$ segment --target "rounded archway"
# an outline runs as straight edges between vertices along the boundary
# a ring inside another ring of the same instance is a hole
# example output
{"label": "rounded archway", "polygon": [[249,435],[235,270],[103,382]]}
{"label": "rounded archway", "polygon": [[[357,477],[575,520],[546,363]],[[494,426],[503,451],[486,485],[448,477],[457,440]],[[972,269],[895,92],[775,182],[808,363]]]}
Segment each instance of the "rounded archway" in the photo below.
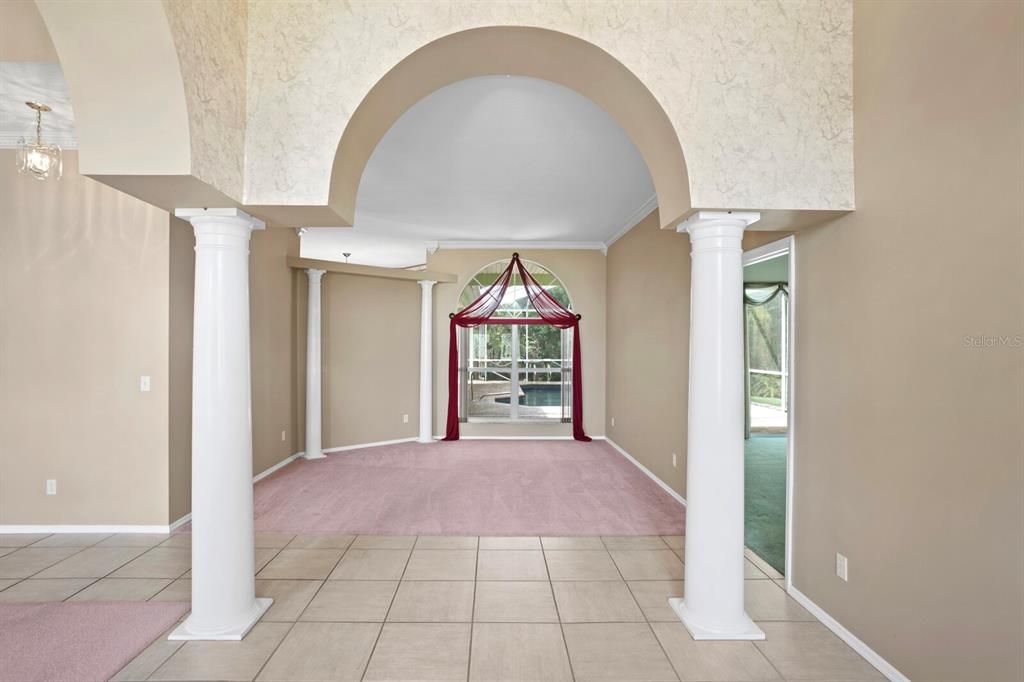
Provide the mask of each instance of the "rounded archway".
{"label": "rounded archway", "polygon": [[551,81],[579,92],[606,111],[620,125],[638,149],[649,170],[657,195],[662,227],[674,224],[691,209],[689,176],[678,134],[657,99],[633,73],[607,52],[588,42],[560,32],[545,29],[507,26],[478,28],[455,33],[421,47],[392,68],[369,92],[353,114],[339,142],[332,169],[328,205],[350,223],[354,217],[357,193],[364,169],[378,142],[405,111],[435,90],[458,81],[484,75],[520,75]]}
{"label": "rounded archway", "polygon": [[[463,287],[459,299],[459,309],[463,309],[477,299],[482,292],[492,285],[508,265],[508,260],[496,260],[480,268]],[[536,261],[521,259],[524,268],[557,302],[569,309],[573,309],[572,298],[565,284],[553,271]],[[501,317],[535,317],[539,314],[523,297],[523,285],[517,272],[513,273],[511,281],[503,299],[493,315]]]}

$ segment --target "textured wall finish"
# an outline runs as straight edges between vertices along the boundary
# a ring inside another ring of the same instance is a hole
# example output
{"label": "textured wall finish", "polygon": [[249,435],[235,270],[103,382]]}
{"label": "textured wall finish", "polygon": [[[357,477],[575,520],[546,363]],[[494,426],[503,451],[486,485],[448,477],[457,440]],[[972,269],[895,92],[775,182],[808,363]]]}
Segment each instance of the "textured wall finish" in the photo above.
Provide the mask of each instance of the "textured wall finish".
{"label": "textured wall finish", "polygon": [[184,83],[192,148],[192,174],[229,196],[241,198],[243,184],[246,102],[247,5],[245,0],[164,0],[163,5],[175,44]]}
{"label": "textured wall finish", "polygon": [[252,204],[324,204],[327,199],[335,147],[357,107],[374,85],[394,66],[420,47],[454,32],[485,26],[536,26],[575,35],[607,51],[635,74],[658,99],[678,133],[687,160],[693,206],[846,209],[853,207],[852,150],[852,9],[846,0],[780,3],[650,2],[646,3],[378,2],[293,2],[253,0],[249,3],[249,70],[246,145],[246,202]]}

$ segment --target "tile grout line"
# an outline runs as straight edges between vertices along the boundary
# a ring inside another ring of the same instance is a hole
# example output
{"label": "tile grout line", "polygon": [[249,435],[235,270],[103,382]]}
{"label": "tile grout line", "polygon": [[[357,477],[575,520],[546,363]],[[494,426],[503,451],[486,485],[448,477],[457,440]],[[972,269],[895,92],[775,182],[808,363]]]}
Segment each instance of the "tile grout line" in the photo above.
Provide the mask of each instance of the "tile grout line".
{"label": "tile grout line", "polygon": [[[288,628],[267,657],[250,680],[256,680],[290,634],[299,620],[289,622]],[[259,573],[269,565],[297,536],[297,533],[284,545],[280,547],[272,547],[266,548],[256,547],[254,542],[254,556],[257,549],[275,549],[277,550],[263,566],[258,570],[254,571],[254,585]],[[263,622],[262,617],[251,627],[250,632]],[[347,548],[339,557],[338,562],[348,549]],[[191,555],[191,546],[190,548],[190,557]]]}
{"label": "tile grout line", "polygon": [[563,648],[566,654],[568,664],[571,678],[575,682],[576,676],[572,663],[565,634],[564,627],[557,600],[555,597],[553,589],[553,581],[551,580],[550,571],[547,560],[547,551],[543,549],[543,541],[542,544],[542,554],[544,561],[548,579],[547,583],[555,609],[560,633],[563,641]]}
{"label": "tile grout line", "polygon": [[[396,599],[398,592],[401,588],[401,584],[411,559],[412,554],[420,536],[414,536],[413,546],[409,551],[402,573],[398,579],[396,587],[383,618],[380,628],[369,653],[366,663],[360,676],[360,680],[364,680],[382,635],[384,627],[388,622],[388,617]],[[353,545],[356,541],[354,538]],[[356,535],[356,539],[360,536]]]}
{"label": "tile grout line", "polygon": [[472,605],[470,615],[469,650],[468,648],[466,679],[469,682],[471,677],[472,665],[473,640],[476,621],[475,609],[479,571],[480,537],[477,536],[476,541],[474,568],[473,593]]}
{"label": "tile grout line", "polygon": [[[102,576],[98,577],[87,576],[80,578],[54,578],[57,579],[91,579],[91,582],[59,601],[63,602],[88,588],[147,553],[152,547],[141,552]],[[61,563],[83,552],[87,549],[95,547],[99,543],[114,535],[109,535],[95,543],[81,547],[80,550],[49,566],[22,580],[21,582],[27,581],[40,573]],[[38,580],[43,580],[47,578],[41,578]],[[40,542],[46,538],[42,538]],[[15,587],[13,585],[8,587]]]}
{"label": "tile grout line", "polygon": [[[643,624],[647,626],[649,632],[654,639],[677,679],[681,680],[682,678],[657,635],[654,631],[652,626],[646,615],[640,607],[628,583],[622,574],[621,569],[615,561],[609,548],[609,554],[619,574],[622,581],[626,586],[628,592],[644,618]],[[663,545],[668,546],[664,539],[658,536]],[[669,550],[678,560],[678,556],[669,547]],[[656,552],[661,550],[652,550]],[[603,536],[601,541],[604,542]]]}
{"label": "tile grout line", "polygon": [[[290,627],[258,670],[253,680],[257,679],[294,629],[301,621],[302,616],[316,597],[325,586],[331,575],[347,554],[358,536],[353,535],[351,541],[343,548],[338,558],[328,571],[325,577],[320,581],[320,585],[300,612],[294,621],[290,621]],[[260,572],[264,569],[287,548],[302,534],[295,534],[284,546],[280,547],[270,560],[261,568]],[[262,580],[279,580],[276,578],[265,578]],[[289,622],[289,621],[266,621],[270,622]],[[280,580],[292,580],[294,579],[280,578]],[[292,548],[296,549],[310,549],[308,548]],[[258,577],[259,572],[255,575]]]}

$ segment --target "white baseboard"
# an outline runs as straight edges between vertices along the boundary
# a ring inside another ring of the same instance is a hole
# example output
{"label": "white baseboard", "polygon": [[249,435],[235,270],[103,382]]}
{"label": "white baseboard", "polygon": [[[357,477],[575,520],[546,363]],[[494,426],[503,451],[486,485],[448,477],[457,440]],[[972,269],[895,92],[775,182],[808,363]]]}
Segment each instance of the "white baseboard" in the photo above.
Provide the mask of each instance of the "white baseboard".
{"label": "white baseboard", "polygon": [[[342,446],[322,449],[323,453],[331,453],[362,449],[412,442],[417,441],[416,437],[405,438],[389,440],[360,444]],[[301,456],[303,453],[299,453]]]}
{"label": "white baseboard", "polygon": [[791,584],[788,589],[788,594],[792,597],[841,639],[872,665],[889,680],[893,682],[909,682],[909,678],[882,657],[809,598]]}
{"label": "white baseboard", "polygon": [[[573,436],[539,436],[535,435],[525,436],[468,436],[460,434],[459,440],[573,440]],[[443,440],[444,435],[434,435],[435,440]]]}
{"label": "white baseboard", "polygon": [[174,532],[178,528],[190,522],[192,516],[191,511],[183,516],[171,523],[168,527],[168,532]]}
{"label": "white baseboard", "polygon": [[117,525],[95,524],[61,524],[57,525],[33,524],[17,524],[15,525],[0,525],[0,534],[30,534],[87,533],[114,533],[165,534],[169,532],[169,525]]}
{"label": "white baseboard", "polygon": [[686,506],[686,500],[666,483],[658,477],[646,467],[633,457],[620,446],[609,438],[605,437],[600,437],[604,440],[628,460],[632,463],[670,495],[684,506]]}
{"label": "white baseboard", "polygon": [[298,452],[288,457],[263,471],[257,474],[253,478],[253,484],[259,481],[291,463],[302,456],[304,452]]}

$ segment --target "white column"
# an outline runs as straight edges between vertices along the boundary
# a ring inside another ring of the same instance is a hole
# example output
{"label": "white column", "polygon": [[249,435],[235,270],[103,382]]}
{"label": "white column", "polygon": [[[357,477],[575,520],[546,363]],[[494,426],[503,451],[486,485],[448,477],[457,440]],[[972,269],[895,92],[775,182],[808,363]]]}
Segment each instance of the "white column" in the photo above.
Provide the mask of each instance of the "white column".
{"label": "white column", "polygon": [[307,345],[306,366],[306,398],[305,459],[317,459],[325,457],[322,448],[322,361],[321,338],[321,280],[326,271],[317,269],[305,269],[308,279]]}
{"label": "white column", "polygon": [[268,608],[272,600],[255,598],[250,353],[249,244],[251,230],[263,228],[263,223],[236,209],[179,209],[174,214],[191,222],[196,237],[193,360],[192,513],[192,611],[188,618],[169,635],[172,640],[240,640]]}
{"label": "white column", "polygon": [[744,604],[744,424],[743,391],[742,237],[746,227],[760,218],[758,213],[700,211],[678,227],[690,235],[692,249],[691,282],[686,524],[684,599],[670,599],[670,603],[695,640],[764,639],[764,634],[745,613]]}
{"label": "white column", "polygon": [[418,443],[432,443],[432,318],[432,289],[436,282],[422,279],[419,283],[421,287],[421,333],[420,356],[420,381],[419,428]]}

